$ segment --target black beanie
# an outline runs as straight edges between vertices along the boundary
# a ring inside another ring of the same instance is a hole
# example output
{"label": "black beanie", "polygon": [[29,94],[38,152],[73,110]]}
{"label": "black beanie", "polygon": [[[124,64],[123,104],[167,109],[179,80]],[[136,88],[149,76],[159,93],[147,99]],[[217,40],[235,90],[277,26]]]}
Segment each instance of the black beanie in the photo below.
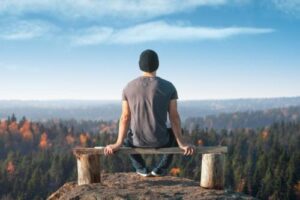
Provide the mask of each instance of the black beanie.
{"label": "black beanie", "polygon": [[140,69],[145,72],[153,72],[157,70],[159,65],[159,61],[157,53],[155,51],[148,49],[144,51],[143,51],[140,56],[139,65]]}

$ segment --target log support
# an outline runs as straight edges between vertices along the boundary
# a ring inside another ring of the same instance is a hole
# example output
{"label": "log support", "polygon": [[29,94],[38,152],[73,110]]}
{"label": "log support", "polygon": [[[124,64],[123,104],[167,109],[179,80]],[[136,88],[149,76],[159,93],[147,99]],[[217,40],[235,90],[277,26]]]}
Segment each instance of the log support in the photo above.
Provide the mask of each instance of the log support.
{"label": "log support", "polygon": [[220,153],[216,153],[214,154],[204,154],[203,153],[202,158],[201,177],[200,184],[201,187],[209,189],[224,189],[224,167],[225,155]]}
{"label": "log support", "polygon": [[100,159],[99,155],[90,155],[83,154],[79,155],[76,155],[77,159],[77,163],[78,179],[78,185],[81,185],[95,183],[100,183],[101,179],[100,170]]}

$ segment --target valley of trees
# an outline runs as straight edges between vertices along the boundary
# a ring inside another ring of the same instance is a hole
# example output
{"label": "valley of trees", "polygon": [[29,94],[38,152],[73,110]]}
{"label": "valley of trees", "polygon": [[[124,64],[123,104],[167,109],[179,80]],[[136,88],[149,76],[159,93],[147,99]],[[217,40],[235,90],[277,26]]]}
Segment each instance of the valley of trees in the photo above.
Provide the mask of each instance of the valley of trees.
{"label": "valley of trees", "polygon": [[204,117],[195,117],[187,118],[184,123],[185,129],[190,132],[195,129],[199,127],[218,130],[225,129],[230,130],[238,128],[257,128],[264,127],[270,125],[275,122],[288,121],[296,121],[300,120],[300,106],[291,106],[293,107],[281,108],[277,108],[258,111],[239,112],[231,113],[222,113],[218,115],[208,115]]}
{"label": "valley of trees", "polygon": [[[259,123],[264,112],[242,113],[237,113],[215,116],[210,123],[216,124],[223,121],[216,129],[194,119],[193,126],[185,125],[184,134],[187,140],[196,145],[226,145],[230,148],[226,158],[225,180],[227,189],[252,195],[261,199],[300,199],[300,121],[298,117],[300,109],[292,108],[283,110],[272,110],[267,112],[267,117],[278,120],[267,121],[271,124],[263,126]],[[72,154],[72,148],[79,146],[104,146],[116,140],[117,122],[111,121],[100,121],[50,120],[43,122],[28,121],[25,117],[19,120],[13,115],[0,122],[0,199],[6,200],[15,199],[44,199],[50,194],[55,191],[67,181],[76,181],[77,174],[75,158]],[[199,181],[200,175],[201,158],[197,156],[187,157],[175,154],[170,175],[189,178]],[[101,157],[102,171],[106,172],[133,171],[128,158],[116,155],[112,157]],[[153,166],[159,156],[144,156],[149,166]],[[240,127],[229,126],[233,119],[238,119],[234,124],[244,124]],[[247,126],[249,121],[256,126]],[[283,117],[277,118],[281,113]]]}

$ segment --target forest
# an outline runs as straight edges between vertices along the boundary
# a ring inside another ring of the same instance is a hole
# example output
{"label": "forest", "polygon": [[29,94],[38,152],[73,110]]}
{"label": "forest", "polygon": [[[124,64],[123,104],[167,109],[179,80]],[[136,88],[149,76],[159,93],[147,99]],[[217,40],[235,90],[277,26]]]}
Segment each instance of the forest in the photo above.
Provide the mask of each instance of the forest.
{"label": "forest", "polygon": [[[194,125],[188,124],[184,125],[184,136],[191,143],[198,146],[227,145],[230,151],[226,155],[225,180],[226,189],[251,195],[263,199],[300,199],[300,121],[298,117],[300,113],[299,109],[291,108],[289,109],[278,109],[266,111],[261,113],[253,112],[235,113],[210,117],[209,125],[198,120],[192,121]],[[76,160],[72,153],[72,147],[83,147],[104,146],[116,140],[118,127],[118,121],[96,121],[88,120],[84,121],[52,119],[42,122],[29,120],[24,116],[19,119],[13,114],[5,119],[1,120],[0,127],[0,199],[6,200],[15,199],[44,199],[65,183],[71,181],[76,181],[77,174],[76,169]],[[201,161],[198,156],[187,157],[180,155],[175,155],[169,174],[173,176],[185,177],[199,181]],[[101,157],[103,163],[101,171],[106,172],[125,172],[133,170],[127,157],[116,155],[112,157]],[[148,165],[154,165],[159,156],[149,156],[144,156]],[[244,126],[232,126],[232,119],[238,119],[238,123]],[[261,119],[267,119],[272,119],[260,125]],[[250,120],[254,126],[246,126]],[[222,120],[222,125],[214,126]],[[257,119],[257,125],[252,119]]]}

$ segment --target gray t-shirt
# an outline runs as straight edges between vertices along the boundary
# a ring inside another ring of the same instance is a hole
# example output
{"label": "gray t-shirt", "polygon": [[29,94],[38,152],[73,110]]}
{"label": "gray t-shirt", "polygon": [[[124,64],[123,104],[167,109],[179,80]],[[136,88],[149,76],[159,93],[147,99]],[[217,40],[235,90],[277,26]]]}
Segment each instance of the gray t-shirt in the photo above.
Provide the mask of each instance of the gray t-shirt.
{"label": "gray t-shirt", "polygon": [[129,106],[131,114],[131,120],[130,124],[131,134],[128,135],[129,140],[134,146],[141,147],[160,147],[168,143],[169,139],[169,135],[167,131],[167,125],[166,127],[168,109],[169,105],[171,99],[178,99],[178,97],[176,89],[172,83],[159,77],[149,77],[141,76],[129,82],[123,90],[122,99],[128,101]]}

